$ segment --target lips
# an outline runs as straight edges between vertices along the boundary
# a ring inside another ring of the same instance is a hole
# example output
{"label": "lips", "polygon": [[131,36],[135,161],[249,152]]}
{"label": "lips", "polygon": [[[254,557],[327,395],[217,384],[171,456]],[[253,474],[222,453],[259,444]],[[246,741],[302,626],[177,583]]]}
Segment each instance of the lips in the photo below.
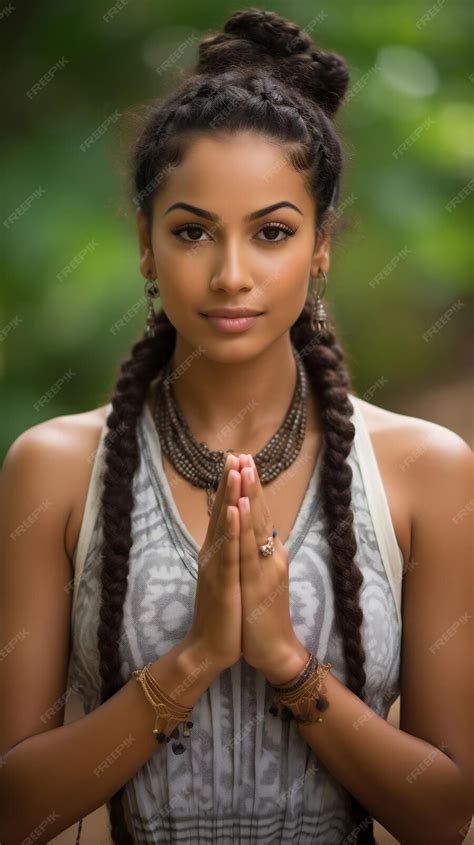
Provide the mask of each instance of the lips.
{"label": "lips", "polygon": [[249,316],[228,318],[213,315],[201,315],[214,327],[220,331],[226,333],[235,333],[245,331],[250,328],[264,315],[255,313]]}
{"label": "lips", "polygon": [[230,319],[234,319],[242,317],[252,317],[261,315],[264,312],[260,312],[253,309],[241,307],[230,307],[226,308],[212,309],[206,312],[201,312],[203,316],[214,317],[221,317]]}

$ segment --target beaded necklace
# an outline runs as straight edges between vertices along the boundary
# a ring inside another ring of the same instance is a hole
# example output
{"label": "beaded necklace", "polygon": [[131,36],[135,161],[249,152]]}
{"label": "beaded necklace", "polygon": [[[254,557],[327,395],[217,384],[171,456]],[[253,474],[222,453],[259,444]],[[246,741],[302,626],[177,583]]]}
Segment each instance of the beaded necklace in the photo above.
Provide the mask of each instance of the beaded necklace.
{"label": "beaded necklace", "polygon": [[[208,515],[211,516],[215,493],[220,481],[228,452],[235,452],[232,448],[224,450],[210,450],[205,442],[200,442],[195,439],[171,391],[171,358],[163,367],[159,376],[157,388],[161,400],[155,402],[153,417],[160,438],[161,448],[179,474],[196,486],[207,490],[208,504]],[[253,456],[260,480],[263,485],[271,481],[295,461],[301,450],[306,430],[308,382],[304,366],[293,347],[297,369],[297,381],[291,403],[281,426],[259,452]]]}

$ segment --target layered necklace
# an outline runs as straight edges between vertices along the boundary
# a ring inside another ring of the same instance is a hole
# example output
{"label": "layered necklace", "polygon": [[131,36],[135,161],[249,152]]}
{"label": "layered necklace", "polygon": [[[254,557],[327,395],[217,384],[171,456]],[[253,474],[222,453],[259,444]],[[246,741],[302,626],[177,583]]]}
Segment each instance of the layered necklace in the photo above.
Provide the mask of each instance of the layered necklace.
{"label": "layered necklace", "polygon": [[[162,449],[178,473],[189,481],[194,486],[207,489],[208,515],[211,516],[215,493],[220,481],[228,452],[235,452],[232,448],[224,450],[210,450],[205,442],[200,442],[195,439],[171,391],[171,358],[162,369],[157,379],[157,389],[158,397],[155,403],[153,417],[159,436]],[[308,382],[304,366],[293,348],[297,371],[297,381],[291,403],[283,423],[267,443],[253,458],[262,484],[269,483],[295,461],[301,450],[306,430]]]}

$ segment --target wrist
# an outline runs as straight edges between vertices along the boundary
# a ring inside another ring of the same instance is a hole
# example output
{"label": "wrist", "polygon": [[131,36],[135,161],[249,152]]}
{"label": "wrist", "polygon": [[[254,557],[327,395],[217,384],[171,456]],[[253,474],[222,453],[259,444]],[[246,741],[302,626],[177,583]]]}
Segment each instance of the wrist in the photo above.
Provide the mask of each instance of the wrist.
{"label": "wrist", "polygon": [[276,654],[272,666],[268,666],[264,671],[266,679],[272,686],[279,686],[288,685],[300,675],[309,659],[309,650],[301,643],[298,640],[291,648],[287,648],[281,652]]}
{"label": "wrist", "polygon": [[151,666],[152,675],[168,696],[184,706],[193,707],[202,695],[212,683],[218,673],[211,660],[204,655],[202,650],[189,640],[185,639],[164,655],[157,659]]}
{"label": "wrist", "polygon": [[208,653],[208,650],[203,647],[199,642],[185,638],[180,644],[179,658],[183,671],[190,677],[194,678],[202,686],[206,689],[220,673],[221,669]]}

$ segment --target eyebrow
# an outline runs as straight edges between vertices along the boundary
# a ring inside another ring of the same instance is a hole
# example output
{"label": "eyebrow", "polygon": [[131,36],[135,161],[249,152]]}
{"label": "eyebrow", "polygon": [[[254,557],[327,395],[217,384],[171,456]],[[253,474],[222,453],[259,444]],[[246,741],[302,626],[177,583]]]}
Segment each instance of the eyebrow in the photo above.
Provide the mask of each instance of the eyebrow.
{"label": "eyebrow", "polygon": [[[169,207],[165,213],[164,216],[171,212],[173,209],[181,208],[199,216],[203,217],[212,221],[217,222],[220,220],[219,216],[214,213],[187,203],[181,202],[177,202]],[[288,207],[292,208],[302,215],[301,210],[295,205],[288,201],[281,201],[251,213],[245,216],[244,220],[248,222],[261,217],[281,207]]]}

